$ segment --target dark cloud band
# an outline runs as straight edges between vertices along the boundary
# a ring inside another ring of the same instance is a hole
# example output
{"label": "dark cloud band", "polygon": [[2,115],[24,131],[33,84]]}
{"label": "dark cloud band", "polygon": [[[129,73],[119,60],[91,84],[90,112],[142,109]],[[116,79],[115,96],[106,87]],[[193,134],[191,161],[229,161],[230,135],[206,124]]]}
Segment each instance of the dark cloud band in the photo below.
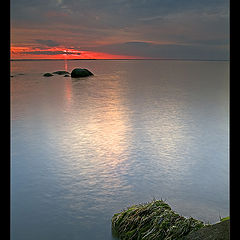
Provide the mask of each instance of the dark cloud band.
{"label": "dark cloud band", "polygon": [[39,55],[60,55],[65,54],[70,55],[72,54],[77,55],[81,55],[81,53],[71,52],[67,51],[69,52],[61,51],[24,51],[20,53],[24,54]]}

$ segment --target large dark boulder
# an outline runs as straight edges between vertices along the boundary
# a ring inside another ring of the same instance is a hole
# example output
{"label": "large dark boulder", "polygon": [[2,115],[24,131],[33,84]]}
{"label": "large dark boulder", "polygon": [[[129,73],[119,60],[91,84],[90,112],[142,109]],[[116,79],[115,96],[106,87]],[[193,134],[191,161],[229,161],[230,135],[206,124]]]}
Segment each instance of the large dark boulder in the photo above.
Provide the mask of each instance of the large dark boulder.
{"label": "large dark boulder", "polygon": [[85,77],[93,75],[93,73],[86,69],[78,68],[74,68],[76,69],[73,69],[71,73],[71,77],[74,78]]}

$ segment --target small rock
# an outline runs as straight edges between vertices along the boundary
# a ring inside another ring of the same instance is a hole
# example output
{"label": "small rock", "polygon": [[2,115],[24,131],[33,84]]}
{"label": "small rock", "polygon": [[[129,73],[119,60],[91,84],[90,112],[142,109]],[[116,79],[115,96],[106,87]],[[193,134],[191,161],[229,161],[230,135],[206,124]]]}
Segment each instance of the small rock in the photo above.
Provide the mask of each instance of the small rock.
{"label": "small rock", "polygon": [[56,71],[52,73],[55,74],[62,75],[67,74],[71,74],[69,72],[65,71]]}
{"label": "small rock", "polygon": [[45,77],[50,77],[54,75],[50,73],[46,73],[42,75]]}

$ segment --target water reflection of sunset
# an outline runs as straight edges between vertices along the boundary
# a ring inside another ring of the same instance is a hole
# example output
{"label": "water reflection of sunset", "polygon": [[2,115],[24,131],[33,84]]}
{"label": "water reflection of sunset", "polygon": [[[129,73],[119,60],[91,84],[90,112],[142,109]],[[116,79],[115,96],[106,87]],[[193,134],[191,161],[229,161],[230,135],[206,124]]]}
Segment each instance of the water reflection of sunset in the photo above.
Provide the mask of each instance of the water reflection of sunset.
{"label": "water reflection of sunset", "polygon": [[126,135],[127,128],[125,122],[125,118],[119,97],[116,92],[115,93],[113,88],[110,94],[110,98],[104,104],[103,108],[99,109],[102,117],[100,122],[95,120],[94,115],[92,117],[87,125],[87,129],[92,132],[96,132],[98,134],[91,136],[93,137],[92,141],[96,147],[97,145],[96,151],[99,156],[104,156],[108,161],[109,166],[113,167],[113,168],[117,166],[121,161],[121,156],[126,150],[125,144],[127,140]]}
{"label": "water reflection of sunset", "polygon": [[67,60],[68,59],[64,58],[64,67],[65,71],[68,71],[68,67]]}
{"label": "water reflection of sunset", "polygon": [[72,82],[67,78],[68,79],[64,81],[64,88],[65,98],[67,103],[70,103],[72,99]]}
{"label": "water reflection of sunset", "polygon": [[[123,187],[121,181],[118,177],[119,173],[126,171],[127,163],[125,162],[127,158],[127,141],[126,110],[122,103],[121,88],[118,81],[102,81],[103,84],[100,91],[105,92],[98,98],[95,96],[91,95],[91,87],[89,84],[90,80],[85,83],[83,79],[79,82],[74,82],[74,87],[71,82],[68,77],[65,83],[65,95],[66,103],[72,102],[66,109],[65,123],[62,130],[65,135],[60,140],[60,144],[64,150],[64,154],[71,157],[64,158],[64,165],[72,172],[76,172],[76,176],[83,175],[89,175],[89,171],[93,173],[92,178],[88,178],[88,184],[97,184],[96,179],[101,179],[105,183],[104,188],[109,189]],[[80,90],[78,88],[78,83],[83,89],[82,85],[86,84],[84,91],[90,91],[85,95],[89,97],[88,101],[96,106],[94,112],[92,109],[77,105],[79,101],[70,101],[73,99],[80,98],[83,96],[78,94]],[[68,111],[72,112],[75,111],[75,115],[68,115]],[[114,179],[114,183],[111,181],[109,182],[106,178]],[[77,156],[78,161],[76,161],[76,157],[73,158],[70,156]],[[96,81],[96,79],[92,79],[92,81]],[[75,158],[75,162],[71,160]],[[91,152],[91,157],[88,156]]]}

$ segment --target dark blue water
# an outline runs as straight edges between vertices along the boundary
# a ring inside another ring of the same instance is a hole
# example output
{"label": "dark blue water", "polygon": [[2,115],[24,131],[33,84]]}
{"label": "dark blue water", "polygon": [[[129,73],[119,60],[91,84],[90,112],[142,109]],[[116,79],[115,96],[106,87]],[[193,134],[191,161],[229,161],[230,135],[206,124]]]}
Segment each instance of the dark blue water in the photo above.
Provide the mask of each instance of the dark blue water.
{"label": "dark blue water", "polygon": [[[166,200],[175,211],[185,216],[190,216],[212,223],[219,221],[219,217],[229,216],[229,62],[177,61],[138,60],[92,61],[76,61],[25,61],[11,62],[11,107],[11,228],[12,240],[45,240],[112,239],[111,230],[111,218],[113,214],[133,204],[142,203],[157,198]],[[41,76],[46,72],[61,70],[71,70],[76,67],[87,68],[96,75],[80,80],[56,75],[48,78]]]}

